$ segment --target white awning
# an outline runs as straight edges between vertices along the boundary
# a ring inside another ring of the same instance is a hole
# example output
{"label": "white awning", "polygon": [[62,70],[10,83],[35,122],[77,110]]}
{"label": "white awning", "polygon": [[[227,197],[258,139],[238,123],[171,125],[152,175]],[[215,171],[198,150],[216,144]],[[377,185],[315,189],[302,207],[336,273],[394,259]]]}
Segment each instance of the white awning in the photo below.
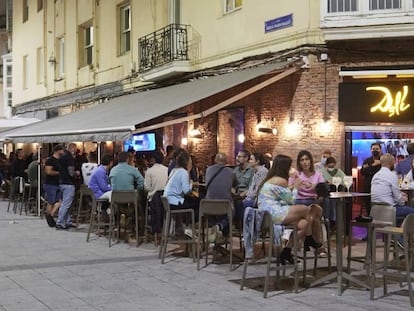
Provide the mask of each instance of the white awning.
{"label": "white awning", "polygon": [[211,77],[203,77],[193,81],[123,96],[114,99],[83,110],[19,128],[9,132],[6,137],[15,142],[30,143],[34,142],[43,143],[77,141],[108,141],[124,140],[142,123],[153,119],[211,96],[275,70],[279,70],[288,66],[291,62],[280,62]]}
{"label": "white awning", "polygon": [[25,118],[17,116],[13,116],[12,118],[6,119],[0,119],[0,141],[5,141],[6,139],[6,134],[11,132],[10,131],[13,129],[24,126],[30,124],[36,123],[41,121],[40,119],[34,118]]}

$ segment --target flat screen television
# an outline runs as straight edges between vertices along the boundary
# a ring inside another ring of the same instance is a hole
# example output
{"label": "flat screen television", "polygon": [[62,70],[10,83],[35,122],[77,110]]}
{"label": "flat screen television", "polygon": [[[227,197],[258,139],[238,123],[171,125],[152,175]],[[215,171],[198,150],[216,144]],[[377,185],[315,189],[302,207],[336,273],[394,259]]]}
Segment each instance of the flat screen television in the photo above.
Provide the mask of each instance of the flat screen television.
{"label": "flat screen television", "polygon": [[155,151],[156,149],[156,140],[155,133],[153,132],[147,132],[149,133],[144,133],[136,134],[132,135],[130,139],[126,140],[124,143],[124,150],[127,151],[132,148],[133,149],[138,152]]}

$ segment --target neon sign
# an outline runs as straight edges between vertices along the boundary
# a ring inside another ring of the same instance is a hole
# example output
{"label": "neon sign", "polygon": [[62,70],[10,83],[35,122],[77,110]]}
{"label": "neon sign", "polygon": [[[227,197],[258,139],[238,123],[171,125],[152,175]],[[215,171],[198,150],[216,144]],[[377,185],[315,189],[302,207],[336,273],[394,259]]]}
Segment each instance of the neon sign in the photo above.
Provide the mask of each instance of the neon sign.
{"label": "neon sign", "polygon": [[371,107],[370,112],[374,112],[379,111],[384,113],[388,113],[388,117],[392,117],[395,115],[400,115],[400,112],[403,112],[409,108],[411,104],[406,104],[405,101],[408,94],[408,86],[404,85],[401,91],[397,91],[394,98],[391,92],[387,87],[379,86],[366,87],[366,91],[379,91],[384,94],[383,98],[375,105]]}

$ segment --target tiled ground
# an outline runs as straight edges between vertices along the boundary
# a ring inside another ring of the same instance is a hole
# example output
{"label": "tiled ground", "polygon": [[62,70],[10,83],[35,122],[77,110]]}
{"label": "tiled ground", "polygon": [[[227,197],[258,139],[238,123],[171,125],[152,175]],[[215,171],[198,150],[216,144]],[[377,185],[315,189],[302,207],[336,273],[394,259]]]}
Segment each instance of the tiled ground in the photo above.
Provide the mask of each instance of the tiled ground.
{"label": "tiled ground", "polygon": [[[210,265],[199,272],[189,258],[170,255],[163,266],[158,259],[158,249],[152,244],[145,244],[137,247],[123,243],[108,248],[106,238],[93,238],[90,243],[86,243],[85,227],[73,232],[57,231],[47,227],[45,221],[32,216],[20,216],[6,212],[7,202],[0,202],[0,310],[31,310],[175,310],[289,310],[406,310],[409,306],[407,291],[399,289],[397,284],[391,286],[391,290],[399,290],[395,294],[370,301],[369,292],[363,289],[352,287],[345,290],[342,296],[338,296],[335,284],[329,283],[323,286],[309,289],[302,288],[299,294],[291,293],[292,285],[291,279],[279,282],[278,287],[286,290],[271,291],[267,300],[262,298],[264,266],[252,266],[248,271],[247,288],[241,292],[239,288],[242,266],[229,273],[228,265]],[[320,259],[319,263],[322,268],[318,269],[317,277],[326,274],[327,259]],[[365,244],[359,243],[356,248],[356,253],[362,253]],[[383,295],[378,283],[376,298]],[[353,269],[361,268],[357,263]],[[270,288],[275,288],[273,281]],[[365,235],[360,231],[359,236]]]}

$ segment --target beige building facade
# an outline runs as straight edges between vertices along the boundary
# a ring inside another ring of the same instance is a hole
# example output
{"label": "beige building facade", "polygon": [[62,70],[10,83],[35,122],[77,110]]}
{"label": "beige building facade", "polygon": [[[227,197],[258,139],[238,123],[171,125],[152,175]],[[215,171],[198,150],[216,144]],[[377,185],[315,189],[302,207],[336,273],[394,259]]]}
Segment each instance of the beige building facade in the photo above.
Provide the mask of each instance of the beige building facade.
{"label": "beige building facade", "polygon": [[[49,99],[80,90],[117,83],[120,93],[126,89],[174,75],[175,71],[180,72],[191,72],[220,65],[263,54],[297,49],[304,46],[322,43],[319,27],[319,5],[317,1],[307,1],[305,5],[299,0],[284,2],[276,2],[268,0],[258,2],[253,0],[235,1],[169,0],[147,1],[105,1],[79,0],[75,1],[53,0],[36,1],[16,0],[13,4],[14,35],[13,46],[13,87],[15,91],[13,99],[13,106],[23,113],[36,109],[35,103],[42,99]],[[140,67],[138,39],[174,23],[187,25],[188,56],[187,61],[170,65],[170,75],[165,75],[162,68],[155,69],[149,75],[144,72],[137,73]],[[273,20],[285,16],[291,16],[286,25],[272,31],[265,31],[265,22]],[[54,102],[59,106],[71,106],[70,100],[66,103]],[[75,103],[83,104],[82,100],[75,98]],[[100,98],[89,98],[92,102]],[[52,108],[45,106],[39,110]]]}

